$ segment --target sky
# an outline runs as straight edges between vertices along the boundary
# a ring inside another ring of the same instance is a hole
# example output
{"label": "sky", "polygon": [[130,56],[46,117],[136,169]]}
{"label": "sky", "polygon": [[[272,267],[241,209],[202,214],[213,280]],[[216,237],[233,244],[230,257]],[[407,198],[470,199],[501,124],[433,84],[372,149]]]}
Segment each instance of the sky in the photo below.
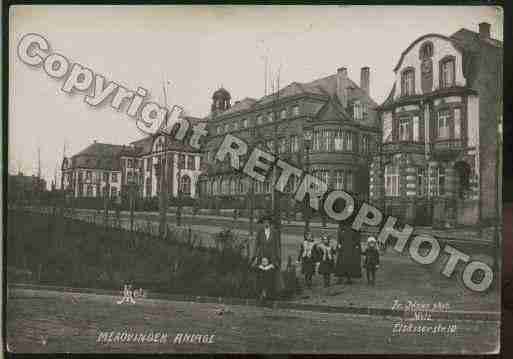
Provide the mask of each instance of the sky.
{"label": "sky", "polygon": [[275,75],[280,67],[280,82],[283,87],[292,82],[307,82],[333,74],[340,67],[346,67],[350,78],[359,83],[361,67],[370,66],[370,92],[375,101],[381,103],[391,89],[394,79],[393,70],[402,52],[418,37],[431,32],[449,36],[463,27],[477,32],[479,22],[490,22],[492,37],[502,40],[502,11],[495,7],[473,6],[243,6],[35,6],[22,5],[10,7],[9,147],[9,173],[38,174],[38,148],[40,150],[42,176],[50,183],[57,171],[57,183],[60,183],[60,165],[64,152],[69,157],[96,141],[104,143],[127,144],[142,137],[133,120],[123,111],[115,111],[109,105],[95,108],[84,103],[84,93],[67,94],[60,90],[63,80],[52,79],[40,68],[29,67],[16,56],[16,46],[26,33],[38,33],[48,40],[52,52],[60,53],[72,62],[76,62],[130,89],[144,87],[150,91],[149,98],[164,106],[163,85],[167,83],[167,105],[181,105],[189,115],[201,117],[208,115],[213,92],[221,85],[231,93],[232,103],[247,97],[259,98],[265,94],[265,58],[269,59],[269,75]]}

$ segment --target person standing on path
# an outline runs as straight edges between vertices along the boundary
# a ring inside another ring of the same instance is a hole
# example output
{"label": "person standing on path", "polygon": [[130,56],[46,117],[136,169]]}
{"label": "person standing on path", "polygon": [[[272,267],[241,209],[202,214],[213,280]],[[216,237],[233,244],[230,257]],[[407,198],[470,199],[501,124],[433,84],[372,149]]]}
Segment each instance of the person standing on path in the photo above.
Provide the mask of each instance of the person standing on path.
{"label": "person standing on path", "polygon": [[375,274],[378,267],[379,269],[379,253],[376,247],[376,241],[374,237],[369,237],[367,241],[367,247],[363,253],[365,257],[364,264],[365,269],[366,267],[366,273],[367,281],[369,285],[375,285]]}
{"label": "person standing on path", "polygon": [[324,287],[329,287],[330,285],[331,274],[333,273],[334,267],[335,252],[334,248],[330,244],[330,237],[324,231],[321,235],[321,242],[318,246],[319,252],[319,257],[320,263],[319,268],[319,272],[323,277]]}
{"label": "person standing on path", "polygon": [[347,225],[339,224],[338,241],[342,243],[341,252],[342,250],[341,263],[337,270],[338,270],[337,275],[339,278],[346,277],[346,284],[351,284],[353,283],[352,279],[357,278],[361,278],[361,255],[362,253],[359,233],[352,229],[351,225]]}
{"label": "person standing on path", "polygon": [[[253,265],[257,266],[261,264],[263,257],[267,258],[268,263],[273,266],[275,275],[273,276],[272,283],[268,283],[269,292],[267,294],[267,298],[273,298],[276,293],[277,277],[280,273],[281,264],[279,258],[279,248],[278,237],[275,230],[271,227],[272,219],[270,215],[264,215],[259,221],[259,223],[263,223],[263,227],[258,230],[255,243],[255,250],[253,258]],[[259,288],[259,293],[261,292],[261,288]]]}
{"label": "person standing on path", "polygon": [[315,273],[315,266],[317,259],[317,249],[312,235],[310,231],[306,231],[304,236],[304,240],[301,245],[298,257],[298,263],[301,263],[301,271],[305,279],[305,283],[306,287],[311,288],[312,286],[312,278]]}

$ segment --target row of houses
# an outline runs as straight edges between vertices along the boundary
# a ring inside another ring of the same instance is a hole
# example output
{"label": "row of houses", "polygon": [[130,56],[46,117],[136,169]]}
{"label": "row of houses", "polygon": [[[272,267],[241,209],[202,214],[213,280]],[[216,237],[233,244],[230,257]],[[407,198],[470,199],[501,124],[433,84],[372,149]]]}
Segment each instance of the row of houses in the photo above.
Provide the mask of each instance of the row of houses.
{"label": "row of houses", "polygon": [[[94,143],[81,152],[62,161],[63,186],[76,197],[112,196],[121,198],[134,186],[142,199],[157,196],[162,189],[160,168],[166,155],[170,165],[167,191],[173,198],[179,195],[199,198],[204,206],[218,206],[225,200],[232,201],[226,206],[247,206],[249,191],[253,191],[258,204],[265,206],[269,199],[272,187],[270,182],[252,184],[249,179],[231,170],[228,164],[214,161],[215,153],[226,133],[233,134],[254,146],[273,152],[293,165],[300,167],[328,183],[330,188],[350,191],[362,200],[367,200],[388,212],[417,223],[473,224],[495,218],[498,200],[497,191],[500,178],[497,174],[497,125],[502,115],[502,43],[490,37],[490,24],[480,23],[478,32],[462,29],[451,35],[427,34],[415,40],[402,52],[394,69],[395,81],[386,100],[380,105],[371,98],[371,69],[363,66],[359,72],[359,82],[352,81],[345,67],[338,68],[333,74],[307,83],[293,82],[273,93],[257,99],[247,97],[232,104],[231,94],[222,87],[213,94],[210,114],[203,118],[189,118],[191,122],[206,121],[208,133],[207,141],[200,152],[184,143],[170,142],[165,149],[163,136],[149,136],[125,146]],[[287,187],[286,201],[291,198],[299,179],[293,178]]]}

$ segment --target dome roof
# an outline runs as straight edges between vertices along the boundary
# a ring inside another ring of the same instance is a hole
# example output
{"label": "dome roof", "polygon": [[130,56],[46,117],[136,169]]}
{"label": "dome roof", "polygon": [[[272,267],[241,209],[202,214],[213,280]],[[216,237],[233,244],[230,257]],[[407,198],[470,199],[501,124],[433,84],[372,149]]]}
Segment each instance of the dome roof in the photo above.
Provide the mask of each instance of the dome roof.
{"label": "dome roof", "polygon": [[231,95],[230,94],[227,90],[222,87],[215,91],[212,98],[215,99],[231,99]]}

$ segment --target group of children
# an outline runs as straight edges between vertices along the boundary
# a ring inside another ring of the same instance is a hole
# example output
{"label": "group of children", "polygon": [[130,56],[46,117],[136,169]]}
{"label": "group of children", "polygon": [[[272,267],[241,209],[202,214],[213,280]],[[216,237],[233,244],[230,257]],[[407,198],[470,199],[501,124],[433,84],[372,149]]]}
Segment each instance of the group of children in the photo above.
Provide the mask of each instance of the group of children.
{"label": "group of children", "polygon": [[[339,276],[339,284],[341,281],[342,272],[335,270],[344,267],[342,251],[344,247],[339,239],[336,247],[331,246],[330,241],[330,236],[324,232],[321,235],[321,239],[320,243],[315,242],[311,233],[307,232],[303,241],[300,247],[298,261],[301,265],[301,271],[305,279],[305,283],[308,288],[312,288],[312,278],[316,272],[323,276],[324,287],[329,287],[332,274]],[[379,252],[377,248],[375,237],[369,237],[367,241],[367,245],[366,249],[362,251],[359,249],[357,254],[358,258],[351,259],[360,261],[360,255],[364,256],[364,265],[366,272],[367,281],[369,285],[375,285],[375,275],[376,271],[379,267]]]}

